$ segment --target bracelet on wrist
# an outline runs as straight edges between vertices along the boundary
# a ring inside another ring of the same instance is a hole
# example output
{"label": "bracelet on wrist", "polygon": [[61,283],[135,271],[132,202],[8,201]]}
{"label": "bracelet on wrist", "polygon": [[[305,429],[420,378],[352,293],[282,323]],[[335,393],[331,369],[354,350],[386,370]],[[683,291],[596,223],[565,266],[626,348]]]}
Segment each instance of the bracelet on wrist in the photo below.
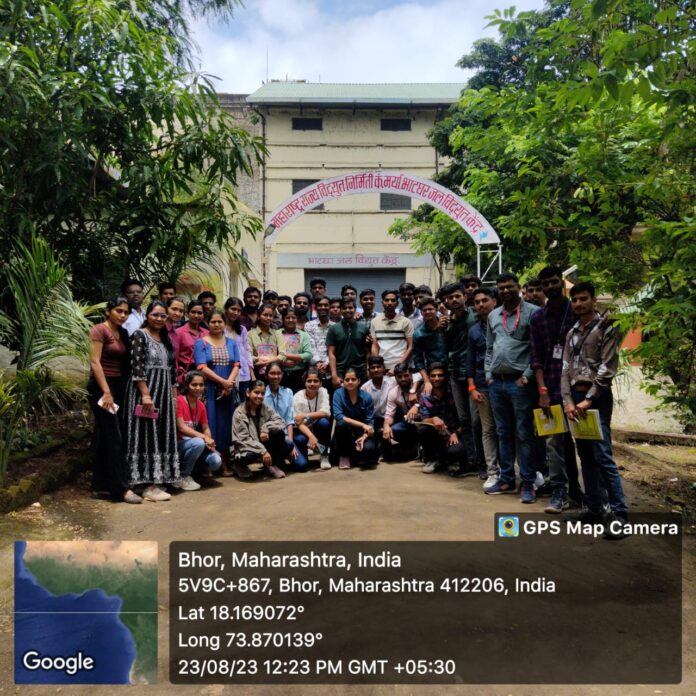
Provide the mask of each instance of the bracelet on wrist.
{"label": "bracelet on wrist", "polygon": [[548,388],[544,386],[539,388],[538,390],[540,394],[548,394]]}
{"label": "bracelet on wrist", "polygon": [[477,390],[477,389],[476,385],[469,385],[468,388],[468,390],[470,393]]}

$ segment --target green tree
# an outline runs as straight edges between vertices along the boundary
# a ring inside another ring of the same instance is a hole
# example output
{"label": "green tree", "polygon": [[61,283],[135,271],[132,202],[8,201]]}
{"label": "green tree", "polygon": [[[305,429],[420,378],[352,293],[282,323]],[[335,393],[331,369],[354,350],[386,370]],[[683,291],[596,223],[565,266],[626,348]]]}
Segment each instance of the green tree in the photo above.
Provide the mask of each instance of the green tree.
{"label": "green tree", "polygon": [[[578,266],[580,275],[597,281],[603,291],[629,296],[647,286],[623,320],[624,326],[642,326],[648,338],[637,351],[653,389],[681,411],[685,424],[693,421],[696,411],[693,339],[696,327],[695,258],[685,250],[695,243],[696,64],[693,7],[684,0],[574,0],[565,6],[552,0],[543,13],[496,12],[491,21],[500,31],[499,49],[476,53],[481,71],[444,123],[438,125],[431,136],[439,151],[452,157],[452,165],[444,175],[487,217],[504,241],[506,265],[519,273],[541,261]],[[489,63],[519,41],[515,49],[521,67],[519,71],[494,70]],[[470,56],[463,63],[478,67]]]}
{"label": "green tree", "polygon": [[0,310],[0,337],[2,345],[14,346],[16,370],[15,374],[0,374],[0,486],[4,477],[15,433],[34,408],[52,403],[61,405],[66,396],[73,396],[80,391],[56,376],[51,369],[51,363],[58,358],[72,358],[86,366],[89,356],[88,332],[91,325],[89,318],[93,316],[96,308],[74,300],[71,291],[69,274],[45,240],[34,236],[28,245],[18,242],[7,263],[7,281],[14,300],[13,317]]}
{"label": "green tree", "polygon": [[[187,3],[156,0],[7,0],[0,4],[0,195],[0,240],[7,249],[17,237],[26,242],[37,233],[58,250],[69,267],[77,296],[100,299],[127,275],[135,274],[147,281],[174,279],[186,265],[224,250],[240,260],[234,246],[243,230],[253,233],[261,229],[261,221],[246,211],[234,194],[239,174],[249,174],[264,148],[259,139],[252,138],[221,108],[209,77],[193,72],[187,16],[212,12],[229,13],[236,0],[191,0]],[[0,260],[0,282],[6,277],[7,265]]]}

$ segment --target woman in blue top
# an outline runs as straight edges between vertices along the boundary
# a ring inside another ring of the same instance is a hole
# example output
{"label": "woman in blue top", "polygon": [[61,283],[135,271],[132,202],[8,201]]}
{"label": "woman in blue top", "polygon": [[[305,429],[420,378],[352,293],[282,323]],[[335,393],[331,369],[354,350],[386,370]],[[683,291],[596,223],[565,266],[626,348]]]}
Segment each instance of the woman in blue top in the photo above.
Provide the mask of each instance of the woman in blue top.
{"label": "woman in blue top", "polygon": [[281,386],[281,382],[283,378],[283,369],[280,362],[275,361],[269,364],[266,369],[266,376],[268,384],[265,392],[264,403],[275,411],[283,420],[285,424],[286,440],[286,452],[292,461],[296,471],[303,472],[307,470],[308,464],[307,459],[301,456],[299,451],[294,444],[294,427],[295,423],[293,411],[293,393],[290,388]]}
{"label": "woman in blue top", "polygon": [[231,435],[233,410],[240,401],[236,385],[240,364],[239,350],[235,341],[225,335],[225,318],[222,311],[215,309],[211,313],[208,323],[209,334],[197,340],[194,347],[194,362],[206,378],[206,406],[210,430],[222,459],[222,476],[232,476],[228,466],[228,456],[232,440]]}
{"label": "woman in blue top", "polygon": [[378,459],[378,452],[374,438],[374,407],[372,397],[359,388],[359,378],[355,369],[349,368],[344,374],[342,386],[333,393],[333,413],[336,424],[335,431],[335,444],[339,459],[339,469],[350,469],[352,463],[367,467],[376,466]]}

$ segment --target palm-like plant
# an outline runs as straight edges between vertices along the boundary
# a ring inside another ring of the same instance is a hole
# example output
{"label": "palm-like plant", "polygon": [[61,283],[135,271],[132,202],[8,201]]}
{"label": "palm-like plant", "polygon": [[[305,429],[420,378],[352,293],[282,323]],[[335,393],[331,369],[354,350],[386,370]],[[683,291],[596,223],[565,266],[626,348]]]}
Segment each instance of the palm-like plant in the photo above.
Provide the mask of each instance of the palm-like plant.
{"label": "palm-like plant", "polygon": [[86,365],[89,358],[89,318],[98,309],[73,300],[68,272],[45,240],[34,236],[28,244],[17,242],[7,270],[7,284],[14,302],[12,315],[0,310],[0,342],[15,349],[17,370],[15,375],[0,375],[0,485],[4,479],[12,442],[17,428],[37,404],[58,403],[69,393],[73,397],[76,390],[53,376],[49,363],[58,358],[73,358]]}

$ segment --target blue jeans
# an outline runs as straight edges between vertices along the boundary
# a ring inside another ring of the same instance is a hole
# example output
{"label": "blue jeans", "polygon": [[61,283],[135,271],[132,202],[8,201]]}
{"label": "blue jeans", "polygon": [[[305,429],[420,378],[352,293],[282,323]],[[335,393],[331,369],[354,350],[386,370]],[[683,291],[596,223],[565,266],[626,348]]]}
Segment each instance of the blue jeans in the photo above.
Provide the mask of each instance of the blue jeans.
{"label": "blue jeans", "polygon": [[[296,428],[293,438],[295,446],[299,453],[294,462],[295,467],[300,468],[306,468],[309,463],[307,458],[308,454],[308,438]],[[310,428],[321,445],[328,449],[330,441],[331,429],[331,421],[326,417],[317,419]]]}
{"label": "blue jeans", "polygon": [[[576,447],[580,458],[585,489],[584,503],[589,510],[598,514],[602,513],[602,488],[605,488],[608,494],[610,507],[615,514],[625,515],[628,510],[618,469],[613,457],[610,426],[613,409],[613,396],[610,390],[603,390],[600,396],[596,397],[592,403],[592,408],[598,410],[603,437],[602,441],[576,439]],[[572,395],[574,403],[578,403],[585,399],[585,394],[573,390]]]}
{"label": "blue jeans", "polygon": [[495,377],[489,387],[489,398],[499,442],[500,478],[501,483],[515,483],[515,462],[516,442],[518,447],[517,456],[521,479],[523,483],[533,484],[536,476],[535,447],[533,415],[534,402],[529,385],[519,385],[513,380],[504,380]]}
{"label": "blue jeans", "polygon": [[215,471],[221,467],[221,458],[219,453],[208,450],[203,439],[198,437],[192,437],[178,442],[178,450],[180,462],[180,472],[182,477],[191,475],[198,460],[202,458],[205,466],[211,471]]}

